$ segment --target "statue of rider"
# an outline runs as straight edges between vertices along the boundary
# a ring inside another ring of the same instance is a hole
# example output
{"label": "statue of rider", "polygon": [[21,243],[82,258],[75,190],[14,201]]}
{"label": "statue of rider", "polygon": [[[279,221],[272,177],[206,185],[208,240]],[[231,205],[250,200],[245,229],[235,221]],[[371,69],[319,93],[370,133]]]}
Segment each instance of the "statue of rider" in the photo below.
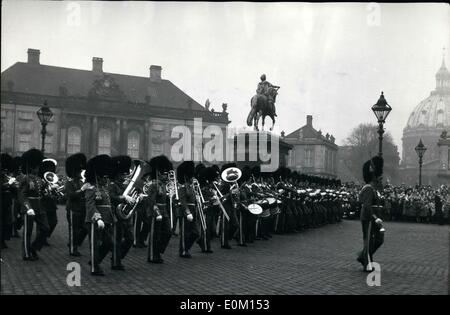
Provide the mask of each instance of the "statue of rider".
{"label": "statue of rider", "polygon": [[266,81],[266,75],[262,74],[260,78],[261,80],[262,81],[258,83],[257,89],[256,91],[257,95],[264,95],[269,103],[271,103],[273,107],[273,110],[274,116],[278,116],[276,114],[275,101],[270,93],[270,89],[273,88],[277,89],[280,87],[278,86],[272,85],[270,82]]}

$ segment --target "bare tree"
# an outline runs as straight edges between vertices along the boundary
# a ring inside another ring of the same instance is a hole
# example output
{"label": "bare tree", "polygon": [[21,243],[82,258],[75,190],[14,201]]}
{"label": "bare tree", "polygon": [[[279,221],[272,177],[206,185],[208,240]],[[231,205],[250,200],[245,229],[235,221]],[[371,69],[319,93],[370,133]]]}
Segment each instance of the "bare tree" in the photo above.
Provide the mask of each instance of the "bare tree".
{"label": "bare tree", "polygon": [[[346,140],[345,143],[350,151],[347,159],[345,162],[352,175],[359,178],[362,176],[362,167],[363,163],[378,153],[378,134],[377,132],[378,126],[373,124],[369,124],[361,124],[354,128]],[[383,136],[383,157],[385,162],[384,165],[384,178],[392,184],[397,184],[396,179],[398,178],[397,174],[400,159],[397,146],[395,144],[391,134],[387,132]]]}

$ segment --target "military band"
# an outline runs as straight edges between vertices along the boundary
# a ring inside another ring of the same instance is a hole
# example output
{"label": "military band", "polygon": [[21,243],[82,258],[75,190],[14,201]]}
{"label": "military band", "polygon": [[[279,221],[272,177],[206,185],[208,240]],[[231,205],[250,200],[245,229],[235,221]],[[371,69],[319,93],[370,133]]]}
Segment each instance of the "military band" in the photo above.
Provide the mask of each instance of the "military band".
{"label": "military band", "polygon": [[[178,230],[178,255],[183,258],[191,258],[194,243],[198,245],[202,253],[214,253],[212,239],[219,236],[221,249],[231,249],[233,244],[244,247],[258,240],[270,240],[273,234],[292,233],[340,221],[345,207],[350,207],[343,199],[345,192],[339,192],[340,183],[335,180],[313,179],[281,167],[274,173],[262,173],[259,166],[238,168],[234,162],[223,165],[221,169],[216,165],[207,166],[184,160],[175,170],[167,157],[162,155],[153,158],[149,161],[134,160],[128,156],[118,156],[98,155],[87,161],[85,154],[79,153],[68,156],[65,165],[67,180],[61,181],[56,174],[56,161],[45,159],[39,150],[32,149],[22,155],[21,176],[13,165],[12,158],[2,155],[2,213],[8,219],[2,221],[2,238],[9,237],[14,230],[12,226],[13,218],[20,219],[14,212],[14,202],[20,206],[24,224],[23,231],[23,260],[38,260],[37,253],[44,245],[57,223],[56,216],[57,202],[65,199],[67,215],[69,256],[81,256],[80,247],[88,234],[91,275],[104,275],[101,265],[105,257],[111,252],[111,269],[116,270],[125,270],[123,261],[134,244],[135,250],[147,247],[147,261],[151,263],[164,263],[162,257],[173,235],[173,231]],[[36,228],[35,240],[31,243],[34,224]]]}

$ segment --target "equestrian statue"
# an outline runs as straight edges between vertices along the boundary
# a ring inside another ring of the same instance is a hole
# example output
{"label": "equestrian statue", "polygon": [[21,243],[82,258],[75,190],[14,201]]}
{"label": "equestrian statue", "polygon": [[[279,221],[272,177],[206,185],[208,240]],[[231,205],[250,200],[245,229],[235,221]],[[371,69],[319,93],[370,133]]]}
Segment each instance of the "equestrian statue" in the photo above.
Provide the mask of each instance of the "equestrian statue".
{"label": "equestrian statue", "polygon": [[266,75],[264,74],[260,76],[261,82],[259,82],[257,87],[256,94],[251,99],[251,109],[249,114],[247,118],[247,125],[250,126],[254,125],[254,129],[259,132],[258,123],[259,125],[259,120],[262,116],[262,130],[264,131],[265,118],[268,116],[272,119],[272,126],[269,131],[272,131],[275,121],[276,114],[275,109],[275,103],[278,92],[277,92],[280,87],[273,85],[266,80]]}

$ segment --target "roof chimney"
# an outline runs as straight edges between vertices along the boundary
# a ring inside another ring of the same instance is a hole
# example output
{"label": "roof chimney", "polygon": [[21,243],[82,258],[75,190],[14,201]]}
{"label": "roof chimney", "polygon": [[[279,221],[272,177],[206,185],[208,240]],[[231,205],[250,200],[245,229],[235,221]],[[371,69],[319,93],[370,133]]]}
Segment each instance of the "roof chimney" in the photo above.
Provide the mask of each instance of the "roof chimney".
{"label": "roof chimney", "polygon": [[40,55],[40,50],[34,49],[29,48],[27,52],[28,54],[28,63],[31,64],[40,64],[40,59],[39,61]]}
{"label": "roof chimney", "polygon": [[103,73],[102,64],[103,66],[103,59],[98,57],[93,57],[92,62],[92,71],[94,72]]}
{"label": "roof chimney", "polygon": [[160,82],[161,80],[161,75],[162,67],[157,65],[151,65],[150,68],[150,81],[153,82]]}
{"label": "roof chimney", "polygon": [[312,126],[312,119],[313,119],[312,115],[307,115],[307,126],[313,127]]}

